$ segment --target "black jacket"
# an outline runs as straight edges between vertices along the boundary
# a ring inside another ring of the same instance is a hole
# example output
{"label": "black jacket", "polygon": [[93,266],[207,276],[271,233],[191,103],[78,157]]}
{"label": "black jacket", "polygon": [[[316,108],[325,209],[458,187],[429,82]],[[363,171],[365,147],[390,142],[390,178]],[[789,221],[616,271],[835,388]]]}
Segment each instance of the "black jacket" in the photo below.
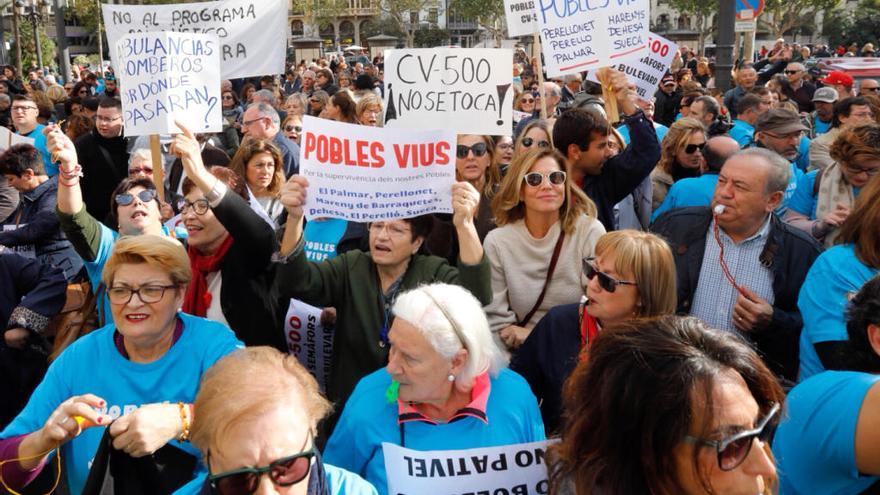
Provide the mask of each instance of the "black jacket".
{"label": "black jacket", "polygon": [[629,195],[649,175],[660,159],[660,146],[652,122],[645,117],[643,113],[639,112],[624,120],[629,129],[631,143],[619,154],[608,160],[604,165],[600,174],[585,176],[583,190],[595,202],[598,212],[598,219],[604,226],[607,232],[615,230],[614,213],[614,206]]}
{"label": "black jacket", "polygon": [[659,89],[655,92],[655,106],[654,119],[655,121],[668,127],[672,125],[679,110],[679,105],[682,98],[682,93],[680,89],[676,89],[673,93],[668,94]]}
{"label": "black jacket", "polygon": [[78,138],[75,144],[77,156],[84,175],[81,181],[82,195],[88,212],[94,217],[115,231],[119,226],[109,219],[110,212],[111,195],[121,180],[128,176],[128,164],[129,156],[126,138],[119,136],[109,139],[101,136],[94,128],[91,132]]}
{"label": "black jacket", "polygon": [[271,258],[277,247],[274,231],[271,226],[249,207],[243,199],[229,189],[217,206],[212,208],[213,212],[233,238],[233,243],[223,260],[220,267],[222,282],[220,299],[222,312],[237,337],[248,346],[267,345],[286,352],[287,348],[281,327],[283,315],[279,314],[278,297],[271,294],[270,288],[273,277]]}
{"label": "black jacket", "polygon": [[[793,382],[797,379],[799,360],[799,338],[803,323],[797,304],[798,294],[809,269],[822,250],[819,244],[806,233],[783,222],[774,214],[771,218],[769,237],[758,260],[773,271],[773,290],[775,298],[771,323],[767,329],[747,335],[771,370],[779,376]],[[689,314],[699,278],[712,215],[709,207],[689,207],[672,210],[660,216],[651,227],[653,232],[665,238],[672,249],[677,270],[678,313]]]}

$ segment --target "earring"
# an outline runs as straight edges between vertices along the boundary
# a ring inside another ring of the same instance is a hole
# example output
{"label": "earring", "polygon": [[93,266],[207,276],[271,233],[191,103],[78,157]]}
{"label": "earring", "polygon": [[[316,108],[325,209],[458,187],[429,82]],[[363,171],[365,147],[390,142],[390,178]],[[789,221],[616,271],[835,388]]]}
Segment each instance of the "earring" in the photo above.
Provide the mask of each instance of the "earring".
{"label": "earring", "polygon": [[451,382],[455,381],[455,375],[451,373],[447,376],[447,380],[450,382]]}

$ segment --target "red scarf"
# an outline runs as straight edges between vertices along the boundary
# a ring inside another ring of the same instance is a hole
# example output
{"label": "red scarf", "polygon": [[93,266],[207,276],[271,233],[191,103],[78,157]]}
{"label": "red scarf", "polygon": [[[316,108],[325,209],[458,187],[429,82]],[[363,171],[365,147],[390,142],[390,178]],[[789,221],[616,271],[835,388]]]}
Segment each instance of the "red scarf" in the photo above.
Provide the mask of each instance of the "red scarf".
{"label": "red scarf", "polygon": [[187,250],[193,272],[193,278],[187,290],[183,306],[183,312],[196,316],[205,317],[208,309],[211,304],[213,296],[208,290],[207,275],[218,270],[225,256],[232,245],[233,240],[232,235],[228,235],[215,253],[211,255],[203,255],[191,246]]}
{"label": "red scarf", "polygon": [[580,330],[581,340],[581,350],[579,356],[579,360],[582,361],[586,359],[588,349],[599,331],[598,323],[596,319],[587,313],[585,308],[582,313]]}

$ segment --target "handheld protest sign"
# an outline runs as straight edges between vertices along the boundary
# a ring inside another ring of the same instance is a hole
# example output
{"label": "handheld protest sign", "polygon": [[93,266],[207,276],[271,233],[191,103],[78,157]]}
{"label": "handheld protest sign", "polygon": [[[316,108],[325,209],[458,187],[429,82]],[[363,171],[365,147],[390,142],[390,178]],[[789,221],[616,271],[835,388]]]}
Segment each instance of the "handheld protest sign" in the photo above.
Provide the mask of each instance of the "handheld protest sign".
{"label": "handheld protest sign", "polygon": [[537,17],[535,13],[535,0],[504,0],[504,6],[508,37],[511,38],[520,36],[524,36],[535,33],[537,28]]}
{"label": "handheld protest sign", "polygon": [[115,45],[115,59],[118,64],[117,73],[123,83],[121,92],[125,130],[128,136],[177,133],[178,129],[174,122],[176,118],[197,132],[218,132],[222,130],[222,118],[220,98],[220,61],[219,42],[216,36],[190,33],[155,33],[133,33],[122,37]]}
{"label": "handheld protest sign", "polygon": [[153,181],[156,188],[158,199],[163,203],[165,202],[164,191],[164,170],[161,152],[160,138],[159,135],[154,134],[149,136],[153,173]]}
{"label": "handheld protest sign", "polygon": [[300,150],[300,174],[308,180],[309,190],[303,210],[307,220],[321,217],[340,218],[351,221],[364,222],[408,218],[431,213],[452,213],[452,186],[455,180],[455,157],[456,135],[452,129],[426,131],[369,127],[304,116]]}
{"label": "handheld protest sign", "polygon": [[[213,34],[221,41],[218,47],[221,61],[214,65],[222,72],[222,76],[229,79],[283,73],[285,69],[287,38],[289,32],[288,17],[288,2],[281,0],[223,0],[216,1],[162,5],[130,5],[102,4],[102,14],[108,38],[108,43],[111,48],[126,34],[138,32],[181,32]],[[111,59],[115,68],[119,68],[120,61],[113,52]]]}
{"label": "handheld protest sign", "polygon": [[[655,33],[650,33],[648,40],[648,49],[639,59],[632,59],[615,63],[612,67],[625,74],[628,80],[634,84],[636,95],[640,98],[646,100],[650,99],[656,91],[661,80],[668,70],[678,48],[677,44]],[[596,70],[592,70],[587,73],[586,79],[599,83]]]}
{"label": "handheld protest sign", "polygon": [[450,128],[461,134],[505,135],[510,133],[513,107],[510,103],[513,58],[510,49],[456,48],[432,48],[428,49],[398,49],[385,51],[385,126],[389,128],[410,129],[427,129]]}

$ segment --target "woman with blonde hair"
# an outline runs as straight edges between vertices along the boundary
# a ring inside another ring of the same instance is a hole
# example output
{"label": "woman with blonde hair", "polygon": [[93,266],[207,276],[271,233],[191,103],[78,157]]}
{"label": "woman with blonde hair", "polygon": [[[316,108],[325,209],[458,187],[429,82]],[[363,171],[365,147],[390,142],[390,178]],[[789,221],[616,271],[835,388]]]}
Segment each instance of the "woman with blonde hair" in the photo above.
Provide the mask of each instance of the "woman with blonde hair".
{"label": "woman with blonde hair", "polygon": [[511,362],[511,368],[525,377],[540,402],[546,430],[551,434],[558,432],[561,424],[561,401],[563,384],[580,360],[584,358],[595,337],[604,329],[632,319],[674,314],[676,309],[676,270],[671,250],[664,240],[653,234],[632,230],[622,230],[608,233],[599,238],[595,248],[595,256],[582,259],[583,274],[589,282],[580,303],[572,303],[554,307],[540,320]]}
{"label": "woman with blonde hair", "polygon": [[566,170],[566,158],[553,148],[539,148],[515,157],[492,202],[497,228],[486,236],[484,248],[491,264],[493,300],[486,308],[492,330],[511,349],[517,349],[526,338],[534,325],[553,306],[578,302],[587,283],[580,275],[581,259],[594,255],[594,246],[605,230],[596,217],[596,205],[572,181]]}
{"label": "woman with blonde hair", "polygon": [[661,142],[661,157],[655,168],[651,173],[653,191],[652,200],[652,211],[657,209],[661,205],[673,183],[683,178],[698,177],[705,162],[702,152],[707,140],[705,126],[699,121],[693,118],[685,117],[673,123]]}
{"label": "woman with blonde hair", "polygon": [[302,93],[295,93],[286,98],[285,104],[285,109],[288,115],[297,115],[301,116],[307,113],[309,100],[307,96]]}
{"label": "woman with blonde hair", "polygon": [[266,483],[285,495],[374,495],[376,489],[357,475],[323,462],[315,446],[318,423],[331,411],[331,404],[321,395],[316,381],[295,357],[270,347],[250,347],[236,351],[222,359],[206,373],[194,405],[199,412],[192,426],[192,442],[205,458],[209,473],[203,491],[226,495],[252,494]]}
{"label": "woman with blonde hair", "polygon": [[382,127],[383,108],[381,99],[372,92],[361,97],[356,104],[356,111],[357,121],[363,125],[373,127]]}
{"label": "woman with blonde hair", "polygon": [[514,147],[514,157],[515,157],[535,148],[553,148],[552,135],[550,126],[547,120],[539,119],[535,118],[528,122],[521,131],[516,140]]}
{"label": "woman with blonde hair", "polygon": [[279,219],[285,209],[279,199],[281,188],[285,181],[282,157],[279,148],[270,140],[253,139],[245,141],[233,158],[229,167],[245,180],[251,199],[251,207],[257,209],[257,213],[269,221],[275,230],[279,227]]}

